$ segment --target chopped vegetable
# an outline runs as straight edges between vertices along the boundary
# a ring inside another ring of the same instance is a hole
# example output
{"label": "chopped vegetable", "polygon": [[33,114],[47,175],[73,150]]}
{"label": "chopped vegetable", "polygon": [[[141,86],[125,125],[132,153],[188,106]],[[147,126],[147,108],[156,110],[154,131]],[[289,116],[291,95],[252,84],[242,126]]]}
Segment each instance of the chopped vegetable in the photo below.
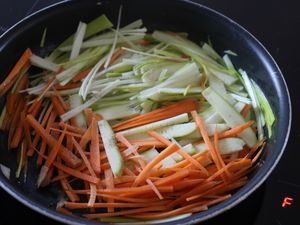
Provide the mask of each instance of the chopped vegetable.
{"label": "chopped vegetable", "polygon": [[[77,31],[63,42],[47,57],[43,58],[26,49],[11,71],[0,85],[0,95],[7,98],[0,117],[0,128],[8,133],[8,146],[18,154],[16,176],[19,180],[23,171],[25,179],[28,162],[35,162],[39,170],[37,181],[38,188],[49,186],[57,182],[61,185],[63,196],[58,196],[57,211],[72,215],[77,215],[106,222],[134,224],[156,224],[175,221],[190,216],[194,213],[206,210],[211,206],[226,200],[248,181],[249,174],[263,153],[267,134],[271,137],[273,124],[276,119],[271,106],[261,89],[243,70],[236,70],[229,57],[236,54],[229,50],[224,51],[227,55],[221,56],[212,46],[210,42],[199,45],[187,39],[189,34],[159,31],[149,33],[142,20],[137,20],[121,28],[122,5],[119,11],[116,28],[104,14],[89,23],[79,22]],[[3,174],[9,179],[10,169],[0,165]],[[41,49],[45,45],[46,28],[42,36]],[[28,69],[32,66],[39,67],[38,74]]]}

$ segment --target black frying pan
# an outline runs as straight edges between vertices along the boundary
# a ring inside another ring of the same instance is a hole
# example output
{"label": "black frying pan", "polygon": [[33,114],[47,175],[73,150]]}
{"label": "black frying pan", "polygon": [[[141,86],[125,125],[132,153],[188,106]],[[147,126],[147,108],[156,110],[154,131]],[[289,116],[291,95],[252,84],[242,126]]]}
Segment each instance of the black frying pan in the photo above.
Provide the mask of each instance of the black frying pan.
{"label": "black frying pan", "polygon": [[[212,10],[197,4],[182,0],[130,0],[124,1],[116,0],[112,1],[100,0],[74,0],[61,3],[47,8],[26,18],[4,34],[0,40],[0,68],[1,80],[7,74],[26,47],[30,47],[36,54],[45,55],[65,38],[75,31],[79,20],[87,22],[104,13],[115,23],[119,6],[123,4],[122,24],[126,24],[141,17],[149,29],[161,29],[188,32],[193,40],[197,42],[210,38],[215,47],[221,54],[223,50],[230,49],[238,53],[239,57],[233,58],[234,64],[245,69],[262,88],[270,101],[277,119],[275,123],[273,137],[270,139],[258,167],[251,175],[251,180],[228,200],[211,208],[205,212],[201,212],[172,224],[189,224],[203,221],[219,214],[231,208],[243,200],[262,184],[277,164],[284,150],[288,138],[291,122],[291,108],[288,90],[280,70],[272,58],[262,45],[250,34],[232,20]],[[0,186],[18,200],[33,209],[56,220],[71,224],[100,224],[91,221],[70,217],[57,213],[55,209],[60,188],[54,185],[48,189],[36,189],[37,170],[34,164],[30,164],[26,184],[13,178],[16,167],[16,153],[7,151],[7,137],[6,133],[1,133],[0,138],[1,149],[0,154],[0,163],[12,168],[10,181],[0,173]],[[46,26],[48,29],[46,43],[47,49],[39,49],[40,38]],[[4,103],[4,99],[1,99],[1,107]]]}

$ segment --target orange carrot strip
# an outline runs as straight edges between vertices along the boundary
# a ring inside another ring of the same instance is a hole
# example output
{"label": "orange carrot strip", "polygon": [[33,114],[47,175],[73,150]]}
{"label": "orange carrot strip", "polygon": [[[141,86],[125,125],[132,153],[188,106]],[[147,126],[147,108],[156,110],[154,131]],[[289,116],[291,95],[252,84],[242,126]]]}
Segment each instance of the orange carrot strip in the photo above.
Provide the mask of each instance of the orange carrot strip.
{"label": "orange carrot strip", "polygon": [[174,184],[174,183],[179,181],[188,176],[189,176],[189,170],[183,170],[179,171],[175,173],[174,174],[161,179],[155,182],[156,187],[157,186]]}
{"label": "orange carrot strip", "polygon": [[171,154],[178,150],[178,146],[176,144],[172,144],[169,146],[161,152],[150,162],[149,162],[139,175],[137,177],[134,183],[133,182],[133,187],[135,187],[146,180],[148,176],[151,171],[152,168],[156,165],[162,160]]}
{"label": "orange carrot strip", "polygon": [[[32,115],[27,115],[26,120],[36,131],[43,139],[49,146],[51,148],[55,145],[56,141],[35,119]],[[70,166],[74,168],[78,167],[81,164],[82,160],[80,159],[70,151],[64,147],[62,145],[59,152],[60,157]]]}
{"label": "orange carrot strip", "polygon": [[263,138],[262,140],[258,142],[255,146],[253,146],[249,152],[246,157],[249,159],[250,157],[251,159],[254,153],[255,155],[255,151],[256,153],[257,151],[264,142],[265,141]]}
{"label": "orange carrot strip", "polygon": [[220,171],[223,167],[224,169],[224,173],[221,174],[222,177],[225,182],[226,182],[231,175],[227,168],[226,166],[225,168],[225,164],[220,153],[219,144],[219,140],[218,133],[217,129],[215,129],[214,138],[214,145],[216,157],[220,166]]}
{"label": "orange carrot strip", "polygon": [[91,70],[92,69],[88,69],[84,70],[80,72],[72,78],[72,82],[76,82],[80,81],[88,75]]}
{"label": "orange carrot strip", "polygon": [[218,155],[216,152],[216,150],[210,139],[208,134],[205,128],[204,122],[203,122],[201,118],[196,111],[192,111],[191,113],[193,118],[197,125],[200,132],[207,146],[211,156],[218,169],[221,169],[222,167],[222,165],[220,161],[219,160]]}
{"label": "orange carrot strip", "polygon": [[166,206],[169,208],[172,208],[183,202],[186,202],[186,198],[187,198],[196,194],[198,194],[204,191],[208,190],[212,188],[218,184],[220,183],[216,181],[212,181],[210,182],[204,182],[181,195],[175,200]]}
{"label": "orange carrot strip", "polygon": [[66,103],[63,98],[60,94],[55,88],[56,87],[52,87],[53,91],[54,89],[55,95],[59,101],[61,105],[64,110],[65,111],[71,110],[70,109],[70,108],[69,104]]}
{"label": "orange carrot strip", "polygon": [[100,182],[100,180],[99,179],[86,174],[78,171],[69,167],[65,166],[62,164],[57,162],[53,162],[53,165],[57,167],[58,169],[63,171],[68,174],[78,178],[86,181],[90,183],[96,184]]}
{"label": "orange carrot strip", "polygon": [[81,84],[79,83],[69,83],[63,86],[59,84],[55,84],[54,87],[56,90],[65,90],[77,88],[81,86]]}
{"label": "orange carrot strip", "polygon": [[[133,214],[129,214],[128,217],[142,219],[160,219],[174,216],[186,213],[196,208],[199,210],[197,211],[202,211],[207,210],[207,206],[198,203],[194,203],[194,204],[187,205],[176,209],[170,210],[169,210],[166,212],[147,213],[139,214],[135,213]],[[199,206],[200,204],[200,208]]]}
{"label": "orange carrot strip", "polygon": [[58,140],[53,147],[49,153],[46,160],[44,165],[42,166],[38,179],[37,184],[38,188],[40,185],[44,180],[48,172],[50,167],[54,161],[62,145],[63,140],[64,140],[66,129],[65,129],[60,136]]}
{"label": "orange carrot strip", "polygon": [[65,110],[62,106],[60,102],[56,96],[52,95],[51,97],[51,101],[54,107],[54,108],[58,115],[63,115],[65,112]]}
{"label": "orange carrot strip", "polygon": [[[95,203],[93,207],[94,208],[136,208],[149,207],[149,203],[148,202],[136,203],[121,203],[117,202],[119,203]],[[79,209],[92,207],[85,203],[79,203],[69,202],[65,202],[65,204],[64,206],[70,209]],[[156,205],[160,205],[160,202],[152,202],[151,204],[152,206],[158,204]]]}
{"label": "orange carrot strip", "polygon": [[109,64],[110,65],[111,65],[124,53],[124,49],[120,48],[115,52],[114,53],[111,58]]}
{"label": "orange carrot strip", "polygon": [[163,107],[148,113],[134,117],[130,119],[120,123],[113,126],[113,130],[115,131],[119,131],[130,128],[143,125],[149,123],[154,122],[172,117],[176,116],[180,114],[189,112],[193,110],[198,110],[198,102],[193,99],[187,99],[165,107]]}
{"label": "orange carrot strip", "polygon": [[16,80],[17,80],[18,76],[23,68],[29,64],[30,57],[32,56],[32,53],[30,49],[26,49],[25,51],[20,58],[11,71],[8,75],[0,85],[0,96],[3,96],[13,85]]}
{"label": "orange carrot strip", "polygon": [[[179,147],[178,151],[176,152],[179,154],[183,157],[189,161],[196,167],[208,175],[208,173],[206,169],[196,160],[191,156],[184,151]],[[162,142],[168,145],[170,145],[173,143],[156,132],[154,131],[149,131],[148,134],[153,137]]]}
{"label": "orange carrot strip", "polygon": [[91,125],[91,129],[90,131],[91,135],[90,154],[90,160],[92,167],[96,173],[100,174],[101,172],[101,161],[99,145],[99,133],[96,119],[94,118],[92,118]]}
{"label": "orange carrot strip", "polygon": [[[43,161],[42,154],[43,156],[46,150],[47,144],[47,142],[43,140],[43,141],[41,145],[39,153],[41,153],[38,156],[37,160],[37,164],[39,167],[42,163]],[[49,116],[49,118],[47,122],[47,125],[45,131],[48,133],[50,133],[50,129],[52,126],[55,120],[57,115],[55,111],[52,111]],[[36,136],[39,135],[40,138],[42,136],[37,133]],[[32,148],[33,150],[34,152],[34,148]]]}
{"label": "orange carrot strip", "polygon": [[11,93],[7,95],[6,106],[7,113],[12,114],[15,109],[15,105],[19,94],[17,93]]}
{"label": "orange carrot strip", "polygon": [[[53,107],[53,106],[51,103],[47,110],[42,120],[41,124],[44,128],[45,127],[52,111]],[[33,141],[33,148],[29,149],[29,151],[27,153],[28,156],[32,156],[34,152],[34,150],[36,147],[40,139],[40,135],[36,134]]]}
{"label": "orange carrot strip", "polygon": [[87,108],[83,110],[85,111],[84,112],[86,119],[88,127],[89,125],[90,127],[90,125],[92,122],[93,116],[93,112],[91,108]]}
{"label": "orange carrot strip", "polygon": [[[65,175],[61,170],[58,170],[59,177],[60,176],[61,176],[60,180],[59,180],[63,189],[70,200],[70,201],[75,202],[80,201],[80,200],[79,196],[75,193],[74,192],[74,191],[71,185],[68,181],[66,177],[62,177]],[[61,160],[58,156],[58,162],[61,162]]]}
{"label": "orange carrot strip", "polygon": [[[105,181],[106,190],[107,189],[114,189],[113,175],[111,169],[108,169],[104,171]],[[114,208],[112,207],[108,207],[107,210],[109,213],[114,212]],[[109,203],[113,203],[114,201],[113,199],[109,198],[108,197],[106,201]]]}
{"label": "orange carrot strip", "polygon": [[154,183],[148,178],[147,180],[146,178],[146,181],[147,183],[158,197],[160,200],[164,199],[164,198],[159,191]]}
{"label": "orange carrot strip", "polygon": [[187,188],[191,188],[196,186],[200,184],[201,182],[202,184],[204,180],[202,179],[190,179],[186,180],[180,181],[176,183],[174,183],[174,191],[176,192]]}
{"label": "orange carrot strip", "polygon": [[63,122],[60,122],[59,125],[61,128],[67,127],[67,130],[71,132],[77,133],[83,135],[85,133],[86,129],[81,128],[73,126]]}
{"label": "orange carrot strip", "polygon": [[251,105],[250,104],[246,104],[243,109],[242,108],[241,115],[245,118],[247,116],[251,108]]}
{"label": "orange carrot strip", "polygon": [[91,139],[91,126],[88,127],[88,128],[82,136],[80,140],[79,145],[83,148]]}
{"label": "orange carrot strip", "polygon": [[254,121],[250,120],[252,121],[249,121],[245,123],[231,129],[223,132],[224,133],[219,134],[219,139],[221,139],[229,137],[236,136],[246,129],[246,128],[250,127],[253,123]]}
{"label": "orange carrot strip", "polygon": [[89,218],[90,219],[95,219],[105,217],[120,216],[125,215],[136,214],[134,213],[144,212],[161,211],[166,209],[166,207],[164,206],[149,206],[151,207],[136,208],[138,209],[123,210],[118,212],[104,213],[86,214],[85,213],[85,217]]}

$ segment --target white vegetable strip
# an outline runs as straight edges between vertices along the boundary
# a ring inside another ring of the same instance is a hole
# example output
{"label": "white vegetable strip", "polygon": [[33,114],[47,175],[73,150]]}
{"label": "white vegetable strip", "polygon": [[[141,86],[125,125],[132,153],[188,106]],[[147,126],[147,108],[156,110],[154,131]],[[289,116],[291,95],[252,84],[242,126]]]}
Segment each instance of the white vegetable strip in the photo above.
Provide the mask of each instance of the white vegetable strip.
{"label": "white vegetable strip", "polygon": [[82,22],[79,22],[78,28],[75,35],[73,44],[70,56],[70,59],[73,59],[79,55],[81,48],[82,43],[84,38],[87,26],[87,24]]}
{"label": "white vegetable strip", "polygon": [[262,124],[263,124],[262,119],[260,106],[251,82],[246,72],[242,70],[239,70],[240,73],[245,83],[245,87],[250,97],[253,109],[255,114],[256,120],[257,129],[258,135],[258,139],[261,140],[262,140],[264,136]]}
{"label": "white vegetable strip", "polygon": [[[242,150],[245,143],[241,138],[225,138],[218,141],[219,149],[221,154],[231,154]],[[203,143],[195,145],[195,150],[196,148],[197,152],[203,152],[208,150],[208,149],[205,143]]]}
{"label": "white vegetable strip", "polygon": [[[74,109],[78,107],[83,103],[82,99],[79,95],[75,94],[76,95],[70,95],[69,99],[70,103],[71,110],[72,109]],[[76,124],[78,127],[85,128],[87,127],[87,125],[84,114],[81,111],[79,114],[75,116]]]}
{"label": "white vegetable strip", "polygon": [[2,164],[0,164],[0,168],[4,176],[8,179],[10,179],[10,172],[11,172],[10,168],[9,168],[6,166]]}
{"label": "white vegetable strip", "polygon": [[83,104],[76,108],[69,111],[62,115],[61,116],[62,121],[66,121],[77,115],[79,113],[86,108],[87,108],[93,104],[104,96],[110,92],[116,87],[121,84],[119,80],[117,80],[109,84],[98,93],[95,95],[90,99]]}
{"label": "white vegetable strip", "polygon": [[34,54],[32,54],[32,57],[31,55],[30,60],[31,64],[40,68],[48,70],[53,72],[57,72],[59,70],[60,66],[54,63],[47,59],[42,58]]}
{"label": "white vegetable strip", "polygon": [[[239,112],[238,112],[227,102],[219,95],[210,88],[206,88],[202,93],[203,95],[210,104],[214,107],[217,112],[224,120],[230,127],[236,127],[236,126],[244,124],[246,122]],[[249,147],[253,147],[257,142],[257,139],[255,134],[251,128],[247,128],[238,136],[242,137]]]}

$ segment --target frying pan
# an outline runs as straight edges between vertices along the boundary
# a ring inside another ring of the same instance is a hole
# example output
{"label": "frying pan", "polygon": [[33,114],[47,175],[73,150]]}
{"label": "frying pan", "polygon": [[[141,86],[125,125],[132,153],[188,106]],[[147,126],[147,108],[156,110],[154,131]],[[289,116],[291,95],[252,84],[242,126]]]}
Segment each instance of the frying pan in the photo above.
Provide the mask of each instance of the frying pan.
{"label": "frying pan", "polygon": [[[145,26],[151,30],[156,29],[187,32],[192,40],[198,43],[205,41],[209,38],[218,52],[222,55],[224,50],[231,49],[239,55],[232,58],[234,64],[239,68],[245,69],[264,91],[272,106],[276,119],[273,129],[273,136],[268,141],[267,145],[260,161],[250,176],[250,180],[244,187],[240,189],[228,200],[210,208],[206,212],[197,213],[188,218],[165,224],[192,224],[209,219],[233,207],[245,199],[264,182],[276,165],[284,151],[288,139],[291,123],[291,105],[287,87],[280,70],[271,56],[263,46],[252,35],[239,25],[225,16],[204,6],[185,0],[103,0],[73,0],[55,4],[25,18],[1,36],[0,41],[0,69],[1,81],[10,70],[25,48],[29,47],[37,54],[44,56],[68,36],[75,31],[80,20],[87,22],[104,13],[116,24],[119,5],[123,5],[122,25],[126,24],[140,18],[144,21]],[[13,177],[16,169],[16,152],[7,150],[7,134],[2,132],[0,136],[0,162],[11,169],[11,179],[6,179],[0,172],[0,186],[16,199],[34,210],[54,219],[69,224],[101,224],[96,222],[90,221],[61,214],[54,210],[60,194],[59,187],[55,184],[48,188],[37,190],[36,183],[38,172],[33,159],[29,161],[28,175],[24,183],[24,176],[18,180]],[[39,45],[42,33],[47,26],[46,48],[40,50]],[[5,98],[1,98],[0,103],[2,109],[5,102]]]}

